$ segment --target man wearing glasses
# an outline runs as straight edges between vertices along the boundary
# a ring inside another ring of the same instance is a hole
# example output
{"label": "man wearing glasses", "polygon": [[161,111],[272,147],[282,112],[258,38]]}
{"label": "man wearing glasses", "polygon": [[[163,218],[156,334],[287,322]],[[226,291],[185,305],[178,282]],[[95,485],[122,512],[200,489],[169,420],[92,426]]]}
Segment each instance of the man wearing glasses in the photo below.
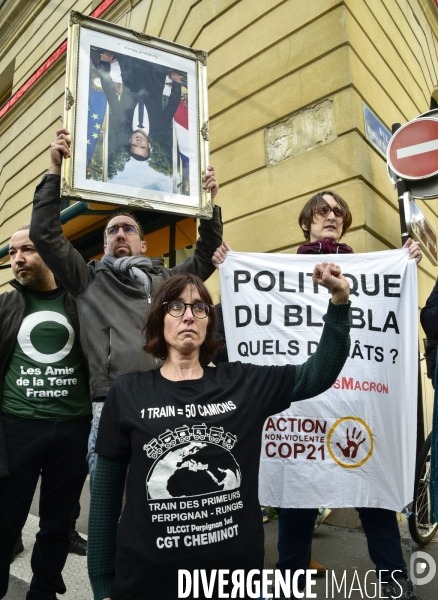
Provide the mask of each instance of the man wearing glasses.
{"label": "man wearing glasses", "polygon": [[57,132],[57,138],[51,145],[51,160],[48,172],[37,187],[34,198],[30,236],[37,250],[63,287],[77,298],[81,330],[81,344],[89,363],[91,396],[93,404],[93,424],[89,440],[88,457],[91,485],[97,457],[94,453],[94,449],[100,415],[107,394],[116,377],[123,374],[157,368],[157,361],[143,351],[144,339],[142,333],[150,308],[152,295],[163,281],[174,275],[190,272],[205,280],[215,271],[211,261],[214,252],[222,242],[222,226],[220,208],[213,204],[218,188],[213,168],[209,166],[204,179],[204,188],[211,192],[211,202],[214,207],[212,220],[201,220],[194,255],[172,269],[153,266],[151,261],[145,254],[147,246],[141,226],[132,215],[120,213],[110,218],[104,233],[104,253],[101,260],[92,260],[87,265],[82,257],[64,236],[60,223],[60,176],[62,159],[70,156],[70,139],[68,130],[62,129]]}

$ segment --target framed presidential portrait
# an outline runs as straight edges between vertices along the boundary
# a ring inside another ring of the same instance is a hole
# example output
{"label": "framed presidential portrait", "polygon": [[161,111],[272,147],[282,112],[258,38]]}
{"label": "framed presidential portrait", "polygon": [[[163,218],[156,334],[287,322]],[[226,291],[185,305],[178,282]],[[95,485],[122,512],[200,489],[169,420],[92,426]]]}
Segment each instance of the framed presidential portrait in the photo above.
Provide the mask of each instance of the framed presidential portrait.
{"label": "framed presidential portrait", "polygon": [[69,25],[64,122],[72,137],[71,157],[63,161],[61,195],[70,199],[117,204],[208,219],[212,214],[209,194],[203,189],[202,178],[206,171],[209,157],[206,53],[71,11]]}

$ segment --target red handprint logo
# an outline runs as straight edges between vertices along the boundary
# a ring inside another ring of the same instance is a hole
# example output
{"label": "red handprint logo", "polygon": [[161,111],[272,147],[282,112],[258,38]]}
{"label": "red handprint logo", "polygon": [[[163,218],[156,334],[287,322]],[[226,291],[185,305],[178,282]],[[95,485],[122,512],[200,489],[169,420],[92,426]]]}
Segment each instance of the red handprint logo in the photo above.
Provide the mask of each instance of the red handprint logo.
{"label": "red handprint logo", "polygon": [[331,427],[327,437],[327,445],[329,453],[334,462],[343,467],[349,469],[359,467],[368,461],[373,454],[374,444],[373,434],[369,425],[361,418],[353,416],[339,418]]}
{"label": "red handprint logo", "polygon": [[[344,449],[338,441],[336,444],[342,452],[345,458],[346,457],[354,459],[357,455],[358,450],[360,445],[364,443],[366,439],[363,431],[359,429],[356,435],[356,427],[353,428],[351,439],[349,433],[349,429],[346,430],[347,444]],[[361,439],[362,435],[364,437]]]}

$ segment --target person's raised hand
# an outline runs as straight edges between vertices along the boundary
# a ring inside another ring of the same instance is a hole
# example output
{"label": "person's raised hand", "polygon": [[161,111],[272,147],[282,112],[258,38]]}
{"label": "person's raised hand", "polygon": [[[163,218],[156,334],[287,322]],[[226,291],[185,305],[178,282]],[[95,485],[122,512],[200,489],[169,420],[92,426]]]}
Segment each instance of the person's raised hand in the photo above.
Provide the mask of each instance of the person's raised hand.
{"label": "person's raised hand", "polygon": [[225,261],[226,257],[228,251],[232,251],[232,250],[228,244],[224,241],[223,241],[222,245],[217,248],[212,257],[212,262],[215,268],[218,269],[220,264],[221,264]]}
{"label": "person's raised hand", "polygon": [[348,281],[342,274],[339,265],[324,261],[326,262],[316,264],[314,268],[312,280],[320,285],[328,289],[332,295],[331,300],[333,304],[343,304],[347,303],[349,299],[350,287]]}
{"label": "person's raised hand", "polygon": [[410,238],[408,238],[408,239],[403,246],[403,248],[408,248],[409,250],[409,258],[415,260],[417,264],[421,261],[422,257],[422,254],[419,242],[415,242]]}
{"label": "person's raised hand", "polygon": [[50,150],[50,157],[51,161],[48,171],[49,174],[61,175],[61,171],[62,159],[69,158],[70,156],[70,150],[71,140],[69,132],[67,129],[62,128],[56,132],[57,138],[51,145]]}
{"label": "person's raised hand", "polygon": [[219,188],[219,184],[215,177],[214,166],[207,166],[207,173],[203,177],[203,188],[211,193],[211,204],[214,208],[214,199],[217,193]]}

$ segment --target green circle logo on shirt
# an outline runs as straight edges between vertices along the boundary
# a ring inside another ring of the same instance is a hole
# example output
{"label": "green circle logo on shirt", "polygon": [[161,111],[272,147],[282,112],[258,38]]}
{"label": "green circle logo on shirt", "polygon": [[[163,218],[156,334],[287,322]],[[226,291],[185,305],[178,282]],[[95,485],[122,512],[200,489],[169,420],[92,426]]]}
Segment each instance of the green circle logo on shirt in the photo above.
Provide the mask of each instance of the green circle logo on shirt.
{"label": "green circle logo on shirt", "polygon": [[[64,315],[57,312],[49,311],[40,311],[31,314],[24,318],[18,335],[17,340],[23,352],[30,358],[40,363],[53,363],[58,362],[67,356],[71,351],[75,337],[74,331]],[[33,345],[31,339],[32,330],[45,321],[52,321],[64,326],[68,332],[68,339],[64,347],[55,353],[51,354],[45,354],[38,351]]]}

